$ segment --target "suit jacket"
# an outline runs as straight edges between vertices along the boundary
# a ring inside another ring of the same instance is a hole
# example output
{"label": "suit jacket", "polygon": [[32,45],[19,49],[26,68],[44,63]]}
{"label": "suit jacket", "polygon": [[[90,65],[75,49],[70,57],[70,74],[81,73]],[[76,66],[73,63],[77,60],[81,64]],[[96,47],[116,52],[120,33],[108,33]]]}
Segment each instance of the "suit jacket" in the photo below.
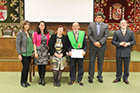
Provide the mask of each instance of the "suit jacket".
{"label": "suit jacket", "polygon": [[[112,41],[112,44],[116,46],[116,56],[119,57],[130,57],[131,49],[131,45],[132,47],[135,43],[136,44],[135,38],[134,37],[134,33],[132,31],[128,30],[127,29],[124,37],[123,34],[121,30],[119,30],[115,32],[114,33]],[[130,46],[125,47],[121,46],[120,47],[120,42],[129,42],[130,44]]]}
{"label": "suit jacket", "polygon": [[[51,56],[53,56],[56,51],[55,46],[57,35],[55,34],[53,35],[52,35],[49,41],[49,51]],[[68,49],[67,37],[64,35],[62,37],[62,43],[63,45],[62,50],[63,56],[66,56],[66,53]]]}
{"label": "suit jacket", "polygon": [[94,23],[90,23],[88,27],[88,32],[89,46],[91,48],[96,48],[94,49],[98,48],[96,46],[95,47],[93,43],[99,41],[97,42],[101,42],[99,43],[103,46],[102,47],[100,47],[105,49],[106,45],[106,41],[108,36],[108,25],[104,23],[101,23],[101,26],[99,36],[97,33],[97,29],[96,22],[92,22]]}

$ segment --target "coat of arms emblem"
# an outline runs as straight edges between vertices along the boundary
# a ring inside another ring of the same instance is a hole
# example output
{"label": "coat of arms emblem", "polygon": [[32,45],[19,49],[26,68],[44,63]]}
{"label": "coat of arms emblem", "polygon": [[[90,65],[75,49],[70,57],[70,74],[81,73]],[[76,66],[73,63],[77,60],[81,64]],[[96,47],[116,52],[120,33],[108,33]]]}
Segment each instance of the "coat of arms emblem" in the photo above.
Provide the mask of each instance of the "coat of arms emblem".
{"label": "coat of arms emblem", "polygon": [[0,0],[0,21],[5,21],[7,18],[7,6],[5,5],[6,1],[4,0]]}
{"label": "coat of arms emblem", "polygon": [[108,19],[120,20],[122,18],[123,20],[124,16],[124,7],[122,7],[122,5],[118,3],[116,3],[111,6],[113,7],[110,7],[110,18]]}

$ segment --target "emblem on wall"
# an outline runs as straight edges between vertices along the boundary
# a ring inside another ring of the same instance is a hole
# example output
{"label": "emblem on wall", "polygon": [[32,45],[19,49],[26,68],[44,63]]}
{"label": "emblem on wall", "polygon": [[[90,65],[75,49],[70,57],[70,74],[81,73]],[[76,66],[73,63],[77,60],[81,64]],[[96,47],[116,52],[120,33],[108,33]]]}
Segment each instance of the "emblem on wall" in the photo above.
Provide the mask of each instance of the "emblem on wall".
{"label": "emblem on wall", "polygon": [[120,19],[124,19],[124,12],[125,8],[124,7],[123,8],[121,4],[117,3],[116,3],[111,6],[113,7],[110,7],[110,12],[109,19],[120,20]]}
{"label": "emblem on wall", "polygon": [[5,5],[6,1],[2,0],[0,0],[0,21],[5,21],[7,18],[7,6]]}

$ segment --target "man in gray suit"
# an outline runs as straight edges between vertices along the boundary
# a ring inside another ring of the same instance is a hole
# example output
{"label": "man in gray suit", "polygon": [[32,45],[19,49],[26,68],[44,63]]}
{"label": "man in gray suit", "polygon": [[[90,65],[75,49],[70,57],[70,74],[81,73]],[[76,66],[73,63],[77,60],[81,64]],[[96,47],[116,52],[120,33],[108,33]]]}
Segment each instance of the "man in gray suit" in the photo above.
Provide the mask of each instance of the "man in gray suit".
{"label": "man in gray suit", "polygon": [[106,42],[108,35],[108,25],[104,23],[103,22],[105,18],[105,16],[100,12],[98,12],[95,16],[95,22],[89,24],[88,28],[88,32],[89,46],[89,75],[88,80],[89,78],[88,82],[91,83],[93,83],[93,81],[95,70],[95,60],[97,56],[98,68],[98,75],[97,77],[99,82],[102,83],[103,83],[102,74],[102,69],[104,58],[104,54],[106,47]]}
{"label": "man in gray suit", "polygon": [[129,81],[127,80],[129,75],[129,68],[130,58],[131,50],[131,46],[133,46],[136,42],[134,38],[134,33],[131,31],[127,29],[127,22],[126,20],[122,20],[121,19],[120,24],[121,29],[115,32],[112,40],[112,44],[116,46],[116,70],[117,68],[116,75],[116,79],[112,82],[115,83],[119,82],[121,81],[122,69],[122,63],[124,60],[124,70],[123,81],[127,84],[129,84]]}

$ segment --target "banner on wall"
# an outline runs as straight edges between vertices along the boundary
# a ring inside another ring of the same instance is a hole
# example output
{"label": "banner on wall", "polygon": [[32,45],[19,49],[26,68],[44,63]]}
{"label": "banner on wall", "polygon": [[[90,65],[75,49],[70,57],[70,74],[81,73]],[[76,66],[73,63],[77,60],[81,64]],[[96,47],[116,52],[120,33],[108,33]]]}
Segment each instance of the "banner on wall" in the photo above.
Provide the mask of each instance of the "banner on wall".
{"label": "banner on wall", "polygon": [[3,23],[20,23],[21,17],[24,17],[20,15],[24,14],[23,13],[23,0],[0,0],[0,22]]}
{"label": "banner on wall", "polygon": [[7,6],[3,5],[0,5],[0,21],[5,21],[7,18]]}

